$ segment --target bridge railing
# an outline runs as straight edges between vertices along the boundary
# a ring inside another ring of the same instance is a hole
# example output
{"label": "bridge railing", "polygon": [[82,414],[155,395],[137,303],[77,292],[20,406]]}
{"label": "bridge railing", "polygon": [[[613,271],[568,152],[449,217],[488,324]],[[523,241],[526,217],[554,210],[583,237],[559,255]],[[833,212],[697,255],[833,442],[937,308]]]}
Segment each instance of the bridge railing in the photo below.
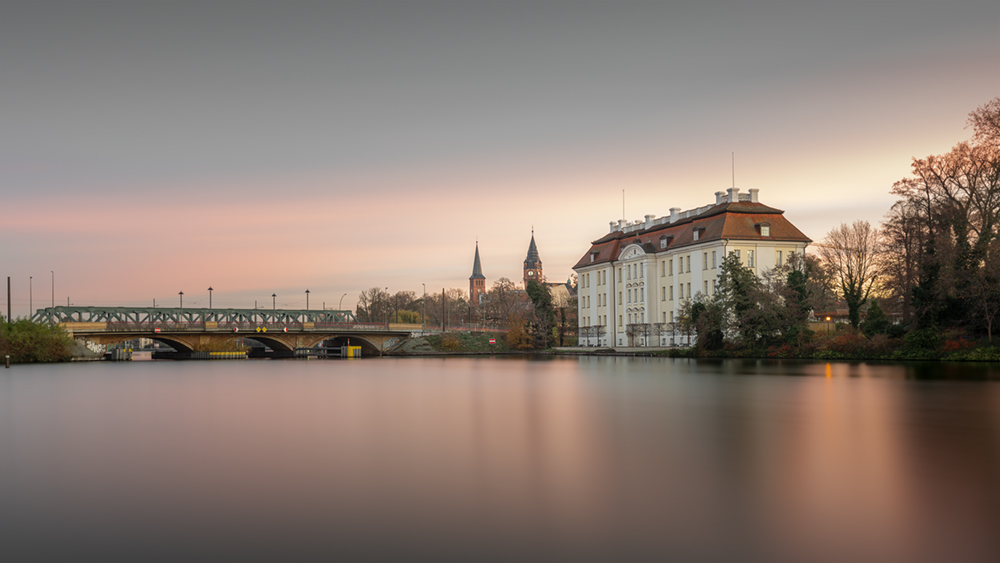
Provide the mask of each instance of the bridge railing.
{"label": "bridge railing", "polygon": [[347,331],[385,331],[390,329],[389,324],[371,323],[340,323],[332,322],[328,323],[276,322],[266,323],[244,322],[188,322],[166,321],[164,322],[111,322],[103,323],[104,329],[92,328],[87,329],[94,331],[121,332],[144,332],[155,333],[159,331],[180,332],[188,331],[195,332],[206,332],[210,331],[227,332],[243,332],[252,333],[285,331],[285,330],[322,332],[342,330]]}

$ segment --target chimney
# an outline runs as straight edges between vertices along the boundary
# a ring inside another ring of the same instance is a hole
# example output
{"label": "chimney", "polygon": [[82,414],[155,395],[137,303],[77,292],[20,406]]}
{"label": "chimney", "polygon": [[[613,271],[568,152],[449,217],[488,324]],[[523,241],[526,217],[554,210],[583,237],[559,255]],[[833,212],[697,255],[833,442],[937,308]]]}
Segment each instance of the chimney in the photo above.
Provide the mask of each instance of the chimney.
{"label": "chimney", "polygon": [[679,218],[679,214],[681,210],[680,208],[676,207],[672,208],[670,208],[670,221],[671,223],[675,222],[680,219]]}
{"label": "chimney", "polygon": [[728,195],[728,201],[731,203],[735,203],[739,201],[739,188],[732,187],[732,188],[727,189]]}
{"label": "chimney", "polygon": [[715,191],[716,201],[716,206],[725,202],[725,195],[726,195],[724,191],[717,191],[716,193]]}
{"label": "chimney", "polygon": [[749,189],[749,190],[751,198],[751,202],[757,203],[758,201],[758,194],[759,190],[760,189],[754,188]]}
{"label": "chimney", "polygon": [[618,229],[619,231],[623,231],[625,226],[626,220],[622,219],[621,218],[618,222]]}
{"label": "chimney", "polygon": [[616,225],[617,225],[615,221],[610,221],[609,224],[610,228],[609,232],[613,233],[614,232],[616,231]]}
{"label": "chimney", "polygon": [[645,223],[644,228],[648,229],[649,228],[653,226],[653,220],[655,219],[655,215],[652,214],[648,214],[644,216],[645,220]]}

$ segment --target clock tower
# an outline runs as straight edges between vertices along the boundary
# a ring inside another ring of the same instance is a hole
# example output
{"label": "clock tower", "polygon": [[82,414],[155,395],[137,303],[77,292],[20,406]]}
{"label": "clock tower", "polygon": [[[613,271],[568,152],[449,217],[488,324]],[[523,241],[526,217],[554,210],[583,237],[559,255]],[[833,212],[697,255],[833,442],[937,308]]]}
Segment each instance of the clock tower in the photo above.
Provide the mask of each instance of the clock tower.
{"label": "clock tower", "polygon": [[543,279],[542,267],[542,263],[539,256],[534,238],[533,228],[532,235],[527,254],[523,268],[523,282],[526,290],[529,281],[534,280],[541,284]]}

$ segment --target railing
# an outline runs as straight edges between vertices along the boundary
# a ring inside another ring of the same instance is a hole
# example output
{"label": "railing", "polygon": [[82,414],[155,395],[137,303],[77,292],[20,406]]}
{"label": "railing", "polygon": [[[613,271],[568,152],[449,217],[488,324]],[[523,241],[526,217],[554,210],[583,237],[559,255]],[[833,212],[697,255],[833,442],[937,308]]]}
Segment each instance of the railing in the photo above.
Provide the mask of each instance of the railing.
{"label": "railing", "polygon": [[370,323],[314,323],[309,327],[300,322],[272,323],[237,322],[219,322],[209,321],[213,326],[206,326],[206,322],[181,322],[168,321],[164,322],[112,322],[102,323],[104,328],[90,327],[76,329],[77,332],[85,331],[90,332],[141,332],[156,333],[161,331],[166,332],[238,332],[243,333],[286,332],[290,331],[303,332],[356,331],[388,331],[392,330],[388,324]]}

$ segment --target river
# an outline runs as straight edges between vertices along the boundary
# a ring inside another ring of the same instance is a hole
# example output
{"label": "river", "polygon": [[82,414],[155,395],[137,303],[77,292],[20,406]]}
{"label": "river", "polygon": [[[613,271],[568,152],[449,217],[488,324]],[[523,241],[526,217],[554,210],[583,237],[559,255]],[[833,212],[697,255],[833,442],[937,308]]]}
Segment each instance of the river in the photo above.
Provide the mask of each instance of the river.
{"label": "river", "polygon": [[0,372],[0,561],[564,561],[959,562],[1000,561],[1000,365],[895,365],[749,360],[706,361],[621,357],[491,358],[454,357],[292,361],[146,362],[15,366]]}

